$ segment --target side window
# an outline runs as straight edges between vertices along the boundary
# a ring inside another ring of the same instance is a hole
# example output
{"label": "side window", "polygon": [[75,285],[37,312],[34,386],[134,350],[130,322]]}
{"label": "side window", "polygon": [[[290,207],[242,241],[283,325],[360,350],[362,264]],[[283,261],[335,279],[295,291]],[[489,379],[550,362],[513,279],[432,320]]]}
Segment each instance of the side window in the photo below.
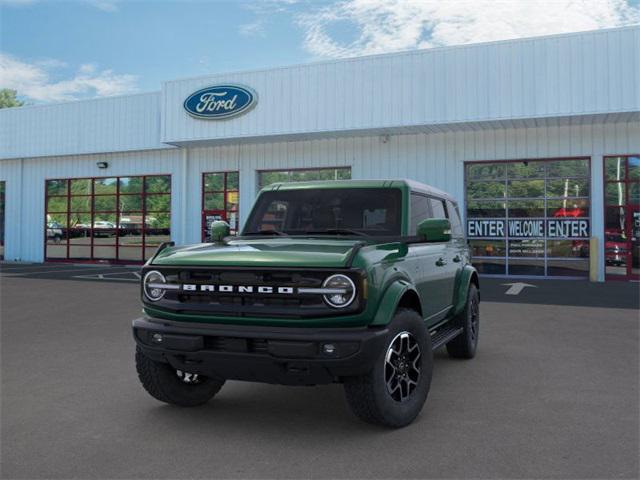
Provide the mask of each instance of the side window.
{"label": "side window", "polygon": [[440,199],[430,198],[431,207],[433,215],[431,216],[434,218],[441,218],[446,219],[447,217],[445,208],[444,201]]}
{"label": "side window", "polygon": [[452,202],[447,200],[447,208],[452,229],[452,236],[459,238],[463,237],[463,231],[458,209]]}
{"label": "side window", "polygon": [[417,226],[421,221],[430,217],[429,198],[419,194],[411,193],[410,218],[410,228],[409,235],[415,235],[417,230]]}

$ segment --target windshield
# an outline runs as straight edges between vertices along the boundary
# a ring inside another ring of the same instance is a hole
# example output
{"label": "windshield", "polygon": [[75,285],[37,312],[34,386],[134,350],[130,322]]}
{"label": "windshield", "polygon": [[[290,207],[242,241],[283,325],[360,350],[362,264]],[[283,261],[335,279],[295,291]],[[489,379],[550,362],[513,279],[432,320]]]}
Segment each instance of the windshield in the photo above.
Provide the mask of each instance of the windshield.
{"label": "windshield", "polygon": [[252,212],[243,231],[243,235],[269,234],[304,235],[314,234],[325,235],[350,235],[385,236],[401,234],[401,193],[400,189],[380,188],[338,188],[334,189],[292,190],[270,191],[261,195],[256,206]]}

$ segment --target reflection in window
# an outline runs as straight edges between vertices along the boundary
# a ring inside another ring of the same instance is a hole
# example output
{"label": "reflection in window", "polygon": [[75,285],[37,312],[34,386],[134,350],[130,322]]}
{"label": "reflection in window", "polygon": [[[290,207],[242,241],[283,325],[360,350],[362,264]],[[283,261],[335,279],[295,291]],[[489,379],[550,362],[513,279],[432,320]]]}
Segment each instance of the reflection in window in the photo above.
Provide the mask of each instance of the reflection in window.
{"label": "reflection in window", "polygon": [[258,172],[258,185],[259,189],[274,183],[281,183],[307,181],[328,180],[346,180],[351,179],[351,167],[338,167],[336,168],[305,169],[270,171],[262,171]]}
{"label": "reflection in window", "polygon": [[[470,231],[478,237],[469,239],[474,262],[482,273],[534,276],[553,275],[565,276],[571,272],[577,276],[586,276],[589,272],[580,265],[589,260],[588,238],[582,238],[585,230],[569,229],[560,231],[549,226],[556,226],[557,219],[562,219],[562,225],[570,226],[574,220],[583,224],[590,219],[590,176],[589,159],[511,161],[476,164],[470,162],[465,165],[467,222],[485,222],[489,228]],[[580,238],[559,238],[555,235],[579,234]],[[552,266],[549,260],[559,258],[562,263]],[[576,263],[575,268],[564,264],[572,262]],[[491,228],[501,225],[505,228]],[[500,261],[494,257],[504,257]],[[610,164],[609,171],[615,167]]]}
{"label": "reflection in window", "polygon": [[168,241],[170,237],[170,191],[171,177],[166,175],[156,175],[145,177],[119,177],[88,179],[53,179],[46,182],[46,213],[47,225],[45,238],[47,259],[67,259],[143,262],[144,255],[150,251],[148,245],[156,245],[161,241]]}

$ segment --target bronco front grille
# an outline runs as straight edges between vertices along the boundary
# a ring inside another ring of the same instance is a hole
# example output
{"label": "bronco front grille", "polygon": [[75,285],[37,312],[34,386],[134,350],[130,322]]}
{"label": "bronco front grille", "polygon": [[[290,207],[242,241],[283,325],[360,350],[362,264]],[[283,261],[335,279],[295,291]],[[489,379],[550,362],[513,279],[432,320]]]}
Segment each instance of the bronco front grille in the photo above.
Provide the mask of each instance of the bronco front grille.
{"label": "bronco front grille", "polygon": [[[261,270],[229,268],[149,267],[143,273],[150,270],[160,271],[165,277],[168,284],[175,285],[176,289],[166,291],[165,295],[160,301],[150,302],[143,296],[143,300],[152,307],[172,312],[199,315],[253,317],[307,318],[351,314],[361,310],[365,300],[361,297],[363,277],[360,271],[352,270],[331,270],[261,269]],[[356,286],[358,293],[352,304],[343,309],[335,309],[325,303],[321,294],[313,293],[298,293],[298,289],[308,289],[321,288],[325,278],[336,273],[341,273],[349,276]],[[200,285],[219,287],[233,287],[233,291],[200,291]],[[188,291],[176,287],[186,285],[197,286],[196,291]],[[273,291],[267,294],[258,291],[260,287],[270,287]],[[244,286],[245,290],[241,292],[237,291],[240,286]],[[248,286],[254,287],[252,292],[246,291]],[[278,293],[279,288],[288,293]],[[296,292],[289,294],[289,288]]]}

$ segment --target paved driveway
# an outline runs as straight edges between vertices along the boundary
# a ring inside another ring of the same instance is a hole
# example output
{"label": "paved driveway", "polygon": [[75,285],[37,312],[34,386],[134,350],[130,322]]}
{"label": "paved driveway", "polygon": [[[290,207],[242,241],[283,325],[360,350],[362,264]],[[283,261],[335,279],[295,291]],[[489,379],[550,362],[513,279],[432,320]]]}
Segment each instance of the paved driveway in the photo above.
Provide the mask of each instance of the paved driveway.
{"label": "paved driveway", "polygon": [[[593,285],[583,282],[559,282],[559,286],[536,282],[518,295],[505,295],[507,280],[484,280],[480,350],[473,361],[452,361],[442,351],[436,355],[432,388],[423,413],[413,425],[396,432],[360,423],[349,412],[340,386],[288,387],[229,382],[209,405],[193,409],[178,409],[158,403],[143,391],[135,376],[130,322],[140,311],[136,281],[78,277],[72,267],[51,277],[42,266],[31,266],[31,274],[0,267],[1,317],[1,454],[3,478],[336,478],[638,478],[639,383],[637,284]],[[552,289],[546,304],[539,290]],[[117,273],[104,267],[91,273]]]}

